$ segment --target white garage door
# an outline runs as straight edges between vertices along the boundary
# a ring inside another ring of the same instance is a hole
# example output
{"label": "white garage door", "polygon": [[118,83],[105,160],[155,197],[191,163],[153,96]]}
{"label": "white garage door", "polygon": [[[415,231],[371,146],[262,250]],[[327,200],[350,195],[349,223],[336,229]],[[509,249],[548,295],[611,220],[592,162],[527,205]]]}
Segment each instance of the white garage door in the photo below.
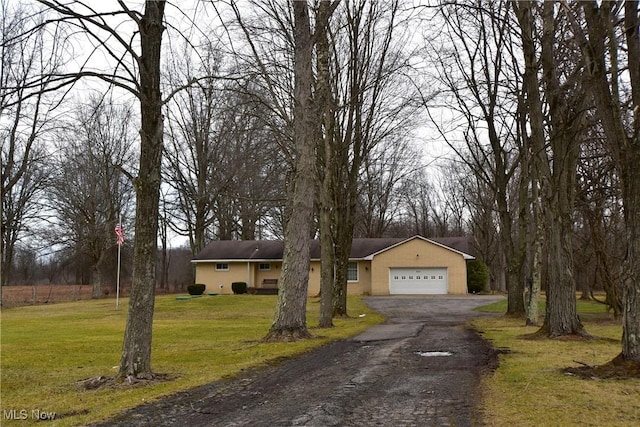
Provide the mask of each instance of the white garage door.
{"label": "white garage door", "polygon": [[389,285],[391,294],[448,294],[448,289],[447,268],[392,268],[390,271],[390,278]]}

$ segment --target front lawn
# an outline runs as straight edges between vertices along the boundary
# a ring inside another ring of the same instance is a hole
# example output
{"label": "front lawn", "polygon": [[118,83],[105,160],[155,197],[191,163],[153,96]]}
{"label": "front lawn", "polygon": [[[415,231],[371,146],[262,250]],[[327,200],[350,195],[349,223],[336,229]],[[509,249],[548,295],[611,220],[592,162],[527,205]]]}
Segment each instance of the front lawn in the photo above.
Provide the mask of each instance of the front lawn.
{"label": "front lawn", "polygon": [[96,390],[84,390],[78,381],[97,376],[113,376],[117,373],[129,300],[123,299],[117,312],[114,300],[98,300],[3,309],[1,313],[0,380],[0,426],[23,425],[37,424],[37,418],[56,413],[53,425],[66,426],[84,425],[107,418],[123,410],[175,392],[211,382],[238,373],[242,369],[300,353],[338,339],[352,336],[383,320],[356,297],[349,297],[349,310],[353,319],[334,321],[336,328],[316,330],[319,307],[318,298],[308,299],[308,324],[316,339],[292,343],[260,343],[273,321],[276,296],[234,295],[204,297],[178,301],[175,296],[157,296],[155,308],[152,365],[155,372],[169,375],[173,380],[142,387],[101,388]]}
{"label": "front lawn", "polygon": [[[525,327],[523,320],[504,317],[476,319],[473,324],[501,352],[498,370],[484,377],[481,403],[486,424],[492,426],[621,426],[640,425],[640,379],[617,380],[583,379],[564,373],[563,368],[582,366],[579,364],[598,365],[606,363],[620,353],[622,329],[620,322],[614,321],[601,304],[587,301],[578,301],[578,312],[587,331],[600,339],[592,341],[569,339],[529,339],[527,336],[537,331],[538,327]],[[482,311],[504,313],[506,309],[506,302],[502,302],[483,307]],[[543,304],[540,313],[545,313]]]}

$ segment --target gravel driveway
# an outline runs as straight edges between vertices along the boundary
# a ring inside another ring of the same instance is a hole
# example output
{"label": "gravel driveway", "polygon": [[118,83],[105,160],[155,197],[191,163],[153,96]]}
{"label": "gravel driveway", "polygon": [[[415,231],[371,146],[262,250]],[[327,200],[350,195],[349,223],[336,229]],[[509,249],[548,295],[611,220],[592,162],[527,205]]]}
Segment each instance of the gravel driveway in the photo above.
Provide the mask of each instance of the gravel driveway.
{"label": "gravel driveway", "polygon": [[233,380],[217,382],[132,409],[100,425],[107,426],[425,426],[474,426],[482,424],[476,405],[479,399],[478,386],[483,371],[496,367],[496,355],[492,348],[473,331],[463,326],[468,319],[483,315],[470,311],[475,307],[496,301],[504,297],[474,296],[457,297],[445,296],[422,297],[372,297],[364,299],[367,304],[387,317],[387,323],[372,328],[353,339],[333,343],[276,366],[247,373]]}

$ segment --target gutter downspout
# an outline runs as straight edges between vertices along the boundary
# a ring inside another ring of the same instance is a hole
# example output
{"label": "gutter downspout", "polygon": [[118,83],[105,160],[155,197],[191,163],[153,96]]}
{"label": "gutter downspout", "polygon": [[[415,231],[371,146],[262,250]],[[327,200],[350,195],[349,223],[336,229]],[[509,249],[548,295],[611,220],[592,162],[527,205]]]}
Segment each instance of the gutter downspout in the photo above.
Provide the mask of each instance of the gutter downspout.
{"label": "gutter downspout", "polygon": [[247,261],[247,285],[248,287],[252,287],[251,273],[250,266],[250,261]]}

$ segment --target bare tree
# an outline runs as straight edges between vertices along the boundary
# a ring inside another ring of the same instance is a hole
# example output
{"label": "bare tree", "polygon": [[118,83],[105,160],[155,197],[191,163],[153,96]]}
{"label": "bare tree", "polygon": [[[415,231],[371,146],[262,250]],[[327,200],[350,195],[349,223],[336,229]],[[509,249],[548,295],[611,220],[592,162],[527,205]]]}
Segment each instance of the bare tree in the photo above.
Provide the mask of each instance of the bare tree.
{"label": "bare tree", "polygon": [[489,266],[490,278],[490,289],[494,291],[505,292],[506,290],[504,260],[502,254],[505,252],[500,249],[500,241],[499,237],[495,231],[499,226],[499,219],[495,213],[493,195],[490,189],[486,188],[485,183],[481,180],[475,179],[470,183],[465,184],[466,195],[466,199],[470,207],[469,229],[472,237],[473,247],[477,254],[476,257],[481,259]]}
{"label": "bare tree", "polygon": [[[517,252],[517,234],[514,229],[515,217],[511,191],[519,164],[517,145],[517,123],[516,119],[519,72],[515,65],[511,24],[511,12],[506,1],[494,2],[471,1],[465,2],[444,3],[439,9],[444,25],[433,29],[437,34],[428,39],[427,53],[437,65],[435,75],[442,88],[440,99],[450,100],[447,106],[452,110],[453,119],[461,122],[460,127],[431,118],[444,139],[474,176],[483,182],[482,187],[491,191],[499,221],[500,257],[505,260],[506,274],[506,286],[508,290],[508,315],[524,315],[523,284],[519,277],[522,261]],[[430,105],[425,102],[427,111],[431,111]]]}
{"label": "bare tree", "polygon": [[[573,20],[574,30],[582,43],[588,77],[588,87],[596,107],[607,142],[606,146],[613,160],[622,185],[622,203],[624,211],[626,246],[627,251],[624,265],[629,275],[623,283],[623,324],[622,351],[617,359],[629,363],[629,368],[637,370],[640,365],[640,259],[640,185],[640,91],[640,21],[637,1],[625,1],[622,6],[619,2],[594,2],[581,4],[586,20],[586,30],[588,38],[580,31],[577,19]],[[619,42],[618,34],[622,35],[623,44]]]}
{"label": "bare tree", "polygon": [[[2,142],[1,196],[2,200],[2,220],[0,228],[2,242],[1,285],[5,285],[10,277],[15,247],[24,236],[28,226],[33,229],[33,220],[39,217],[38,194],[44,190],[48,173],[47,155],[43,142],[43,135],[51,128],[57,104],[47,93],[55,83],[51,74],[56,72],[61,65],[61,55],[62,43],[55,37],[60,28],[52,28],[53,34],[48,34],[40,27],[42,20],[35,11],[25,5],[1,1],[0,6],[0,22],[2,34],[1,54],[2,66],[0,73],[0,138]],[[29,84],[35,78],[37,83]],[[31,32],[32,27],[38,28]]]}
{"label": "bare tree", "polygon": [[295,166],[291,193],[290,210],[285,229],[285,243],[279,292],[274,321],[265,339],[266,341],[293,340],[302,339],[310,337],[306,324],[306,306],[309,271],[309,253],[310,241],[309,236],[313,219],[315,192],[314,174],[317,116],[314,110],[312,91],[314,80],[312,61],[314,43],[312,37],[311,22],[308,2],[296,0],[293,4],[294,24],[294,122]]}
{"label": "bare tree", "polygon": [[405,181],[411,178],[419,168],[420,155],[405,141],[394,141],[380,143],[364,160],[363,168],[359,183],[359,201],[358,224],[354,231],[357,236],[366,237],[381,237],[386,236],[388,228],[401,211],[400,195]]}
{"label": "bare tree", "polygon": [[320,280],[320,312],[318,326],[322,328],[333,327],[333,286],[335,278],[335,245],[332,230],[335,219],[334,206],[335,172],[336,160],[335,115],[337,108],[331,84],[330,58],[331,54],[328,34],[330,2],[319,2],[317,20],[321,22],[316,32],[316,47],[317,75],[315,91],[315,95],[320,123],[316,137],[318,142],[317,155],[317,168],[318,178],[317,205],[320,236],[321,263]]}
{"label": "bare tree", "polygon": [[75,248],[74,253],[90,261],[90,278],[93,288],[93,298],[100,298],[103,284],[115,285],[115,241],[112,230],[122,214],[126,218],[132,204],[133,190],[131,183],[121,171],[132,171],[135,158],[132,148],[135,136],[130,132],[133,122],[131,106],[115,106],[109,98],[94,95],[85,103],[77,105],[73,119],[57,133],[55,162],[58,168],[53,175],[49,193],[50,209],[57,213],[58,226],[53,228],[50,238]]}
{"label": "bare tree", "polygon": [[[409,42],[412,32],[411,14],[400,0],[387,2],[345,1],[337,11],[330,35],[332,50],[331,61],[333,102],[338,108],[332,121],[333,164],[332,193],[333,207],[332,240],[335,250],[335,277],[333,291],[333,316],[347,316],[347,275],[348,261],[359,212],[359,205],[367,184],[362,174],[372,174],[379,166],[377,177],[396,187],[397,181],[406,171],[400,172],[394,160],[400,161],[400,147],[406,147],[418,120],[415,90],[409,82],[411,51]],[[385,149],[393,153],[384,154]],[[377,184],[384,185],[380,179]]]}
{"label": "bare tree", "polygon": [[[227,191],[234,171],[229,161],[231,146],[228,140],[219,137],[221,130],[217,126],[222,109],[222,95],[216,81],[210,80],[186,89],[175,96],[169,106],[168,142],[165,159],[166,165],[166,180],[173,189],[174,220],[172,224],[177,231],[189,237],[190,245],[194,254],[203,249],[207,239],[207,232],[216,219],[215,213],[216,205],[221,193]],[[177,53],[173,55],[169,74],[175,81],[189,81],[203,72],[210,75],[217,72],[219,58],[214,50],[209,49],[203,57],[201,66],[194,65],[187,48],[185,53]]]}
{"label": "bare tree", "polygon": [[[70,3],[54,0],[37,0],[48,8],[47,13],[58,15],[47,22],[64,24],[79,31],[93,49],[79,70],[53,75],[60,86],[72,84],[82,78],[93,77],[130,93],[139,100],[141,121],[140,138],[140,160],[134,187],[136,191],[135,239],[133,261],[133,280],[126,328],[118,378],[131,380],[154,377],[151,367],[151,348],[156,268],[156,258],[161,160],[163,148],[163,125],[160,66],[163,34],[165,30],[164,13],[166,2],[162,0],[146,1],[141,12],[130,8],[118,0],[119,9],[112,11],[98,11],[81,2]],[[92,59],[99,51],[112,61],[113,69],[91,69]],[[129,25],[130,35],[126,36],[123,31],[125,20]],[[39,84],[37,79],[32,85]]]}
{"label": "bare tree", "polygon": [[401,189],[403,209],[411,230],[410,234],[431,237],[435,236],[434,231],[434,224],[431,213],[436,200],[435,190],[430,178],[423,170],[418,170],[410,179],[406,180]]}
{"label": "bare tree", "polygon": [[[576,240],[577,245],[576,250],[577,280],[581,285],[582,299],[593,299],[605,303],[617,319],[622,316],[622,285],[625,279],[626,269],[622,268],[626,254],[626,245],[619,245],[625,239],[621,195],[621,184],[612,159],[606,150],[604,138],[598,128],[589,141],[582,146],[580,164],[578,170],[578,182],[577,205],[580,221],[577,221]],[[605,301],[600,301],[593,291],[602,289],[605,291]]]}
{"label": "bare tree", "polygon": [[316,148],[321,125],[320,112],[324,107],[314,97],[313,90],[317,82],[313,67],[314,50],[338,2],[331,2],[327,5],[316,4],[314,8],[305,1],[297,1],[287,5],[281,2],[251,2],[252,9],[242,14],[233,2],[232,7],[237,21],[248,45],[248,53],[243,57],[246,63],[243,70],[256,76],[252,82],[262,106],[270,111],[272,135],[279,144],[287,167],[286,178],[287,205],[284,211],[284,232],[285,248],[279,293],[274,322],[265,340],[286,340],[304,338],[310,336],[306,327],[306,303],[309,268],[309,239],[315,231],[314,217]]}
{"label": "bare tree", "polygon": [[[200,251],[210,238],[227,239],[238,238],[255,239],[257,221],[262,218],[275,201],[285,201],[276,194],[282,177],[278,170],[278,165],[281,160],[279,148],[272,140],[267,117],[254,96],[250,93],[250,84],[241,79],[225,84],[212,79],[186,89],[174,97],[169,106],[168,144],[165,157],[167,182],[172,188],[172,226],[175,231],[188,236],[194,254]],[[171,73],[177,81],[189,81],[198,75],[213,75],[217,73],[219,54],[208,49],[209,54],[201,56],[202,64],[197,69],[188,57],[181,61],[176,59],[180,55],[174,55]]]}
{"label": "bare tree", "polygon": [[[3,229],[2,240],[2,286],[8,284],[12,277],[12,267],[16,251],[23,251],[29,249],[27,240],[33,237],[37,227],[37,223],[43,219],[43,204],[42,200],[49,182],[49,174],[50,166],[47,155],[40,146],[29,149],[26,166],[19,172],[14,169],[9,169],[9,161],[4,161],[11,155],[3,149],[3,172],[8,176],[19,174],[19,178],[13,182],[9,188],[2,190],[2,225]],[[24,150],[14,146],[13,155],[21,156]]]}
{"label": "bare tree", "polygon": [[[544,268],[547,285],[547,303],[545,320],[539,332],[552,337],[573,334],[586,334],[576,312],[575,283],[573,256],[573,237],[572,233],[578,153],[578,143],[584,135],[585,125],[586,100],[580,77],[580,67],[575,55],[576,51],[567,31],[560,30],[557,25],[566,25],[566,15],[557,16],[553,3],[545,3],[539,8],[531,2],[513,2],[521,29],[525,66],[524,82],[526,90],[532,144],[537,155],[535,160],[541,180],[541,198],[544,227]],[[549,110],[547,120],[544,113],[541,87]],[[546,135],[549,139],[549,144],[543,143]],[[543,76],[539,78],[538,63]],[[560,40],[557,34],[566,34]]]}

